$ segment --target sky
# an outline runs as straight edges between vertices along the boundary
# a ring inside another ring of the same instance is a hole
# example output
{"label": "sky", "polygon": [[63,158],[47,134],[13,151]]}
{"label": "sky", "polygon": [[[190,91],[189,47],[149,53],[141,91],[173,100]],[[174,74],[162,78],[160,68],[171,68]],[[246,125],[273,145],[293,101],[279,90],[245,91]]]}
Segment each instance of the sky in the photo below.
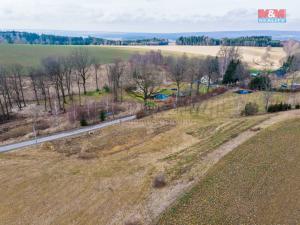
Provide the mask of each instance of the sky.
{"label": "sky", "polygon": [[[187,0],[83,0],[85,1],[74,0],[0,0],[0,29],[31,29],[85,31],[133,32],[158,32],[162,33],[183,32],[220,31],[247,30],[287,30],[300,31],[300,0]],[[257,9],[287,9],[287,23],[281,24],[262,24],[257,22]]]}

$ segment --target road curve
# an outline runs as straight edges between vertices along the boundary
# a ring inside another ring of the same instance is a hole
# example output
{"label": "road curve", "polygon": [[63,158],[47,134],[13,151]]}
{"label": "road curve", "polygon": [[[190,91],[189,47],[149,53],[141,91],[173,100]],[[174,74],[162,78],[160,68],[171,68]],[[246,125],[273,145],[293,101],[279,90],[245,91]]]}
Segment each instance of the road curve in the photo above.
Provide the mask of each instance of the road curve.
{"label": "road curve", "polygon": [[135,114],[134,116],[129,116],[114,120],[95,125],[82,128],[63,132],[47,136],[20,142],[6,145],[2,146],[0,146],[0,153],[6,152],[26,147],[46,142],[68,137],[76,135],[99,129],[124,122],[129,121],[136,119],[136,118]]}

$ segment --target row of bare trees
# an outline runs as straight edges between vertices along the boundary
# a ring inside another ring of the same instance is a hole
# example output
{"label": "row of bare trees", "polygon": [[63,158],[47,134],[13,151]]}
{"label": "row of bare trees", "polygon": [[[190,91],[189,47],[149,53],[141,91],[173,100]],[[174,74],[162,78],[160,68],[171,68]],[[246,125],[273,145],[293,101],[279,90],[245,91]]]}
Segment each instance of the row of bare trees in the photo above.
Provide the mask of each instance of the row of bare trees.
{"label": "row of bare trees", "polygon": [[[71,54],[67,56],[50,56],[41,60],[41,66],[36,68],[24,68],[23,66],[16,64],[8,66],[2,66],[0,69],[0,119],[2,122],[9,119],[14,107],[17,106],[18,110],[22,110],[26,105],[26,99],[31,100],[31,94],[33,94],[35,102],[39,105],[43,102],[45,110],[50,112],[63,110],[65,112],[65,106],[68,100],[73,102],[75,92],[79,95],[79,102],[81,102],[81,94],[83,89],[83,94],[87,94],[87,83],[86,83],[92,69],[93,69],[96,75],[96,87],[98,90],[98,74],[101,66],[90,54],[87,49],[78,48]],[[77,91],[75,91],[75,85],[77,87]],[[26,93],[24,93],[24,89],[26,89]],[[31,82],[29,82],[28,76],[29,77]]]}
{"label": "row of bare trees", "polygon": [[[93,57],[87,49],[79,48],[67,56],[50,56],[42,59],[39,67],[26,69],[19,65],[15,65],[0,68],[0,117],[2,121],[9,119],[14,106],[21,111],[26,105],[26,100],[34,100],[39,105],[43,105],[45,111],[50,113],[65,112],[67,103],[73,104],[75,100],[81,105],[81,101],[82,95],[86,95],[89,87],[87,83],[90,77],[94,85],[93,89],[98,91],[104,84],[108,85],[111,91],[113,101],[118,102],[123,101],[124,90],[135,89],[135,93],[139,93],[145,104],[164,81],[170,80],[176,83],[177,89],[177,98],[181,95],[183,83],[190,83],[189,95],[200,93],[201,78],[206,77],[207,83],[207,90],[210,90],[211,82],[221,80],[231,60],[241,59],[238,49],[234,47],[222,47],[217,57],[208,56],[206,57],[189,57],[185,54],[178,57],[172,56],[164,57],[160,51],[152,51],[145,54],[133,54],[129,61],[124,61],[120,59],[116,59],[111,63],[103,66]],[[99,79],[101,68],[106,72],[106,77]]]}
{"label": "row of bare trees", "polygon": [[23,69],[24,68],[20,65],[16,64],[8,67],[0,67],[0,121],[9,120],[12,109],[15,104],[20,111],[23,107],[26,107],[26,103],[24,95]]}

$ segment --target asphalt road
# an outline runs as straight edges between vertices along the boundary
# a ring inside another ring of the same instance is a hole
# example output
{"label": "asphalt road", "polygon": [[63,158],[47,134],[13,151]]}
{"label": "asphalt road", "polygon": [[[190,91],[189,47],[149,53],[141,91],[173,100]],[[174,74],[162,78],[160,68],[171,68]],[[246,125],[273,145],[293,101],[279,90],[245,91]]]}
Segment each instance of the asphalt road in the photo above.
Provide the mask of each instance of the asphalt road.
{"label": "asphalt road", "polygon": [[63,132],[47,136],[29,140],[2,146],[0,146],[0,153],[6,152],[26,147],[38,144],[49,141],[51,141],[68,137],[81,134],[106,127],[124,122],[129,121],[136,119],[136,118],[135,114],[134,116],[130,116],[106,122],[96,125],[86,127],[78,129]]}

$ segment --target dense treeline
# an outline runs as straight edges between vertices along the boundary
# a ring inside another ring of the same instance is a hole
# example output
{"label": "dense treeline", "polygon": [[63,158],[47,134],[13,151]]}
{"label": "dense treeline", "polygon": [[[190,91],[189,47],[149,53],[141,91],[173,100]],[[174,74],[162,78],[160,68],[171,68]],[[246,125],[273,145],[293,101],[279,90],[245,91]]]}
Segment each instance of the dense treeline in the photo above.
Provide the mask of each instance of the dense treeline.
{"label": "dense treeline", "polygon": [[62,36],[42,34],[41,35],[34,33],[23,32],[12,31],[0,32],[0,43],[17,44],[32,44],[55,45],[167,45],[169,40],[155,38],[151,39],[133,40],[109,40],[100,38],[90,37],[74,37]]}
{"label": "dense treeline", "polygon": [[215,46],[215,45],[236,46],[250,46],[265,47],[269,46],[276,47],[281,47],[282,45],[281,41],[277,40],[272,40],[272,36],[250,36],[234,38],[226,38],[218,39],[210,38],[206,36],[193,36],[189,37],[181,37],[176,40],[177,45],[210,45]]}
{"label": "dense treeline", "polygon": [[191,36],[189,37],[180,37],[176,40],[176,44],[179,45],[208,45],[206,46],[215,45],[219,45],[221,44],[221,40],[208,37],[209,36]]}

